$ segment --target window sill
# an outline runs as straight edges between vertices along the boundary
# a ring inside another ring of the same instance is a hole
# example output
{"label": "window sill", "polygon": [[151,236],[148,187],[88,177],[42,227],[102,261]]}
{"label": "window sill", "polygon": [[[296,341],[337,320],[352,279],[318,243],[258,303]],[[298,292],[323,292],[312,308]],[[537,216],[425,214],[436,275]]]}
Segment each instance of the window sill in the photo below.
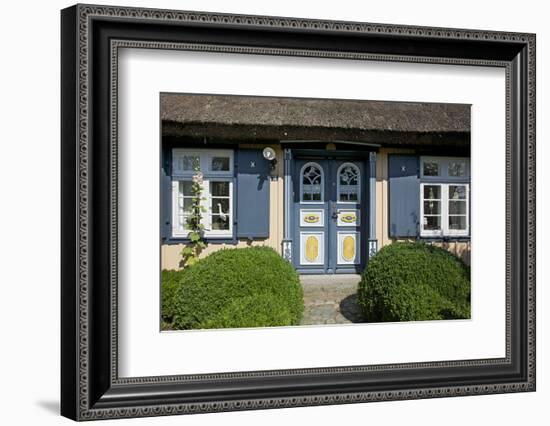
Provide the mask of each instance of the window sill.
{"label": "window sill", "polygon": [[[209,244],[225,244],[223,243],[232,244],[236,244],[237,240],[234,235],[228,235],[224,236],[206,236],[201,240]],[[162,245],[170,245],[187,244],[191,242],[190,238],[183,237],[174,236],[162,239]]]}
{"label": "window sill", "polygon": [[456,235],[442,236],[431,236],[425,235],[427,236],[420,236],[419,238],[423,241],[429,242],[430,241],[437,241],[452,242],[456,241],[459,242],[470,241],[471,237],[470,235],[464,235],[460,236]]}

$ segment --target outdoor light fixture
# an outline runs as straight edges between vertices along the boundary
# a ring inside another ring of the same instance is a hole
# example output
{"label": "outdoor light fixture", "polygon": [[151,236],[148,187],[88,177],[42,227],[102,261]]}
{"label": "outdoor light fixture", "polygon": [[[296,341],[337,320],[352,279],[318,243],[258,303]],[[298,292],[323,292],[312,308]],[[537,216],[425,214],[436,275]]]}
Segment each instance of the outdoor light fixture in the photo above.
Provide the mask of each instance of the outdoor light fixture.
{"label": "outdoor light fixture", "polygon": [[263,157],[267,160],[269,161],[269,165],[270,177],[273,179],[277,177],[275,169],[277,163],[276,154],[275,150],[274,149],[270,147],[266,147],[263,151]]}
{"label": "outdoor light fixture", "polygon": [[263,156],[266,160],[271,161],[276,161],[276,154],[274,149],[270,147],[266,147],[263,151]]}

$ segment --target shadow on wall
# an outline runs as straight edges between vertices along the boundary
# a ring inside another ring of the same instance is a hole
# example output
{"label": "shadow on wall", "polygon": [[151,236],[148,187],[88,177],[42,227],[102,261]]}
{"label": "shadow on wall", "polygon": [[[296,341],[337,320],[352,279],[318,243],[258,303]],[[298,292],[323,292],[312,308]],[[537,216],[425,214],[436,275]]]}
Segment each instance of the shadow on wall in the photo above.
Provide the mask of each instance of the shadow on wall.
{"label": "shadow on wall", "polygon": [[[198,254],[200,259],[204,259],[206,257],[210,254],[220,249],[229,248],[237,248],[252,247],[254,242],[253,239],[242,240],[244,246],[238,247],[234,244],[230,243],[226,244],[216,244],[212,243],[207,245],[204,249],[199,250]],[[180,257],[182,251],[186,248],[192,248],[192,244],[186,243],[182,244],[181,248],[178,252]],[[183,257],[178,261],[178,269],[183,269],[186,263]],[[161,269],[167,269],[166,267]]]}
{"label": "shadow on wall", "polygon": [[466,264],[470,267],[471,253],[471,247],[469,241],[445,241],[441,242],[434,242],[433,245],[440,247],[448,251],[456,256],[462,260]]}
{"label": "shadow on wall", "polygon": [[[426,243],[446,250],[461,259],[466,265],[470,266],[471,256],[471,245],[470,241],[434,241]],[[418,240],[412,239],[391,239],[392,243],[402,241],[409,242],[413,242]]]}

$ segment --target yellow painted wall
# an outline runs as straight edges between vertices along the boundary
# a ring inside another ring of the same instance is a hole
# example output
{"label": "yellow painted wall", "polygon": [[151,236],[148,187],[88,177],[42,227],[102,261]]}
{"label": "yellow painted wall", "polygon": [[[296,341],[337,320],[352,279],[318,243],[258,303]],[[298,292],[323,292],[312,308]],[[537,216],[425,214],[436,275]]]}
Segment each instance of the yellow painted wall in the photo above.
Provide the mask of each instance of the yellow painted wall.
{"label": "yellow painted wall", "polygon": [[[283,152],[280,146],[275,144],[263,145],[256,145],[240,144],[239,148],[255,148],[262,149],[266,146],[272,147],[276,152],[278,161],[276,167],[278,179],[270,181],[270,200],[269,237],[265,239],[256,239],[252,241],[244,240],[240,240],[237,245],[231,244],[216,244],[212,243],[202,252],[200,258],[204,257],[213,252],[225,248],[241,248],[250,246],[265,245],[269,246],[275,249],[278,253],[282,253],[283,225],[284,203],[284,186],[283,182],[284,170]],[[177,269],[181,268],[181,258],[180,252],[186,246],[183,244],[161,245],[161,269]]]}

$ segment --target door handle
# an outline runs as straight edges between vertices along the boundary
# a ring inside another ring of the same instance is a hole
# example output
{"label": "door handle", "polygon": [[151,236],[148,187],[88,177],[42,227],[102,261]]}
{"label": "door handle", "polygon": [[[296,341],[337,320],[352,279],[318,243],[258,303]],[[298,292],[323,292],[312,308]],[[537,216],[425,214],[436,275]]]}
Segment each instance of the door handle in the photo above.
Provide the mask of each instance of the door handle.
{"label": "door handle", "polygon": [[339,214],[336,204],[337,203],[333,201],[330,203],[331,213],[331,217],[336,220],[338,217],[338,212]]}

